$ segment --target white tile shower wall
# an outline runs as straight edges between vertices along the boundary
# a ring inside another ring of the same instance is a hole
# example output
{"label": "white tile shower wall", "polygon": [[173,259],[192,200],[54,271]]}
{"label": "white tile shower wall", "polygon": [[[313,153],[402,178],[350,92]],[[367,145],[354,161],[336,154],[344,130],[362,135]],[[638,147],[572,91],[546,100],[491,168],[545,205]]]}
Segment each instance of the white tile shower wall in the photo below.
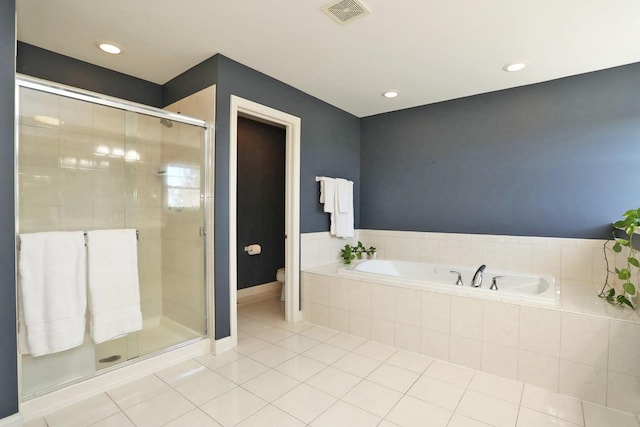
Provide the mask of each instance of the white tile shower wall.
{"label": "white tile shower wall", "polygon": [[382,343],[535,385],[626,411],[640,412],[640,323],[588,314],[474,299],[358,281],[332,275],[302,272],[303,317],[308,321]]}
{"label": "white tile shower wall", "polygon": [[[160,207],[158,192],[157,164],[153,159],[159,159],[159,145],[150,143],[159,139],[153,133],[158,126],[148,126],[150,118],[119,110],[33,90],[21,88],[19,152],[19,233],[61,230],[83,230],[130,227],[140,229],[141,237],[138,248],[142,308],[145,320],[161,316],[160,281],[160,244],[159,233]],[[135,151],[140,155],[130,156]]]}

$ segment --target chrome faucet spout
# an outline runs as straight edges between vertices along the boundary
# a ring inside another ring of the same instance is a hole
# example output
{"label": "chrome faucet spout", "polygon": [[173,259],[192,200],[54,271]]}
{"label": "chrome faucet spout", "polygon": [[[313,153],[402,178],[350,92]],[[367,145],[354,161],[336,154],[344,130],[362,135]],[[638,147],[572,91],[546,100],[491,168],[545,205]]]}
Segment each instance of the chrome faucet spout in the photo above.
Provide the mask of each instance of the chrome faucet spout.
{"label": "chrome faucet spout", "polygon": [[471,286],[476,287],[481,287],[483,278],[483,273],[487,266],[483,264],[478,268],[473,277],[472,281]]}

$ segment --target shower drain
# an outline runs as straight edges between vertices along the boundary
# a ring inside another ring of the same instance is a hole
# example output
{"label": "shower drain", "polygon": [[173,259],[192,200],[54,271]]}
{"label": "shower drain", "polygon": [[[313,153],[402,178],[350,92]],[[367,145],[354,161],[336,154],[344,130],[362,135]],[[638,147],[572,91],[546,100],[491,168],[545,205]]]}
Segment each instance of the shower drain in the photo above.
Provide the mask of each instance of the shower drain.
{"label": "shower drain", "polygon": [[117,361],[121,359],[121,355],[111,355],[111,356],[99,359],[99,363],[109,363]]}

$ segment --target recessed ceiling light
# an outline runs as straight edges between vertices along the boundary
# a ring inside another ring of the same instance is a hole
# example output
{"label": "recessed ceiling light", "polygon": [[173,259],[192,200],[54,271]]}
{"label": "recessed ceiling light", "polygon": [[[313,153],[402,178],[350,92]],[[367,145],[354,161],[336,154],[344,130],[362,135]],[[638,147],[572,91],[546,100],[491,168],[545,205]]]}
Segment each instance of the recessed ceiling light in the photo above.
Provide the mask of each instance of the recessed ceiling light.
{"label": "recessed ceiling light", "polygon": [[390,90],[383,92],[382,96],[383,96],[386,98],[394,98],[398,96],[399,95],[399,91],[395,90]]}
{"label": "recessed ceiling light", "polygon": [[523,62],[515,62],[517,63],[512,63],[506,64],[503,66],[503,70],[509,72],[514,72],[519,71],[523,69],[527,66],[527,64]]}
{"label": "recessed ceiling light", "polygon": [[122,52],[122,48],[114,44],[105,42],[101,42],[97,44],[97,45],[101,50],[107,53],[116,55],[121,53]]}

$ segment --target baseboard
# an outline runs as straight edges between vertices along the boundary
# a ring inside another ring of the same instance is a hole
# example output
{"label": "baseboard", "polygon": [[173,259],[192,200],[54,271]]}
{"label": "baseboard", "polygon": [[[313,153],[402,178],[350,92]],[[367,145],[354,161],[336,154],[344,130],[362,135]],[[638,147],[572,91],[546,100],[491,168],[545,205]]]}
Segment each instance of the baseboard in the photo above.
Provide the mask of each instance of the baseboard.
{"label": "baseboard", "polygon": [[0,427],[22,427],[24,424],[24,422],[22,414],[18,413],[14,414],[14,415],[0,419]]}
{"label": "baseboard", "polygon": [[129,382],[143,377],[171,366],[209,352],[211,344],[209,339],[204,339],[197,342],[158,355],[145,360],[141,360],[131,364],[94,377],[81,382],[24,402],[20,403],[20,413],[26,422],[42,417],[55,411]]}
{"label": "baseboard", "polygon": [[237,290],[237,303],[240,304],[261,300],[273,296],[279,296],[282,289],[282,283],[276,281],[241,289]]}

